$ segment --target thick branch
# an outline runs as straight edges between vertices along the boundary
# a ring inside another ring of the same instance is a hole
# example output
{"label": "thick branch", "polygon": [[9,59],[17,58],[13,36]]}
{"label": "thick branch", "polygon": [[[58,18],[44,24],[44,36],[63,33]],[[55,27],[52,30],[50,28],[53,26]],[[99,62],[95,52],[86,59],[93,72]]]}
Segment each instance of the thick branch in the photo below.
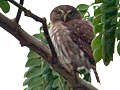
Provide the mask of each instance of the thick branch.
{"label": "thick branch", "polygon": [[[73,74],[68,72],[59,61],[57,57],[54,64],[51,62],[53,58],[52,57],[51,51],[50,51],[49,47],[45,45],[42,41],[37,39],[32,36],[31,36],[27,33],[13,20],[11,20],[4,16],[0,13],[0,26],[13,35],[14,37],[20,41],[20,43],[22,46],[26,46],[36,52],[51,65],[55,70],[56,71],[66,79],[73,88],[79,88],[76,90],[97,90],[96,88],[89,83],[84,80],[83,81],[80,77],[78,81],[80,82],[77,83],[76,81]],[[38,17],[30,12],[31,13],[31,14],[33,18],[33,19],[38,20],[40,20],[45,28],[47,28],[45,21],[42,20],[46,20]],[[29,12],[27,9],[26,13],[28,13]]]}
{"label": "thick branch", "polygon": [[22,46],[26,46],[31,49],[33,50],[42,56],[42,58],[47,59],[47,60],[51,57],[51,53],[49,47],[46,46],[42,41],[37,39],[32,36],[31,36],[22,29],[21,28],[17,23],[12,20],[11,20],[4,16],[0,13],[0,26],[10,33],[17,39],[19,40]]}

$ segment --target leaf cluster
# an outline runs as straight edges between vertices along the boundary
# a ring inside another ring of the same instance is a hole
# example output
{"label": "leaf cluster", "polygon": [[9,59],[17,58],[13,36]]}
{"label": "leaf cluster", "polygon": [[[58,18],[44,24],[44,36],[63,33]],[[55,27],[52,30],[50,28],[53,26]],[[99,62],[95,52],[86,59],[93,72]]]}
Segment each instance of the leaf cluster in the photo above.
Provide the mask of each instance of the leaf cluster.
{"label": "leaf cluster", "polygon": [[[96,61],[97,62],[99,62],[102,58],[103,60],[105,65],[109,65],[110,61],[113,60],[113,56],[115,43],[115,38],[119,39],[118,37],[118,33],[120,33],[120,30],[118,30],[118,26],[117,26],[119,22],[117,21],[118,17],[118,10],[119,0],[95,0],[95,4],[96,4],[94,7],[95,11],[94,9],[94,18],[92,24],[93,22],[94,28],[94,33],[97,34],[97,37],[93,39],[92,44],[93,45],[91,45],[94,52],[93,55],[94,53],[94,57]],[[119,51],[120,49],[118,49],[118,53]]]}

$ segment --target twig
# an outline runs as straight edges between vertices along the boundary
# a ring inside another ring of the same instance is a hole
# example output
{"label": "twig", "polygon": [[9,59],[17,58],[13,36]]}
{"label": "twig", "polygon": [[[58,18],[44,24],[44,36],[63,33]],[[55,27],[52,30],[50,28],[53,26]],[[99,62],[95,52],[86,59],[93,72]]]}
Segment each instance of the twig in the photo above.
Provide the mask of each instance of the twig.
{"label": "twig", "polygon": [[[19,9],[18,10],[15,20],[16,20],[16,23],[18,23],[20,19],[22,11],[23,10]],[[20,4],[23,5],[24,1],[25,0],[20,0]]]}
{"label": "twig", "polygon": [[53,55],[52,59],[53,65],[56,61],[57,62],[58,59],[57,56],[55,49],[50,38],[50,35],[49,35],[46,21],[46,18],[41,18],[30,12],[32,11],[28,10],[21,5],[16,2],[13,0],[7,0],[16,6],[26,14],[24,15],[32,18],[36,21],[41,22],[43,25],[44,35],[49,45],[52,55]]}
{"label": "twig", "polygon": [[46,38],[48,43],[51,50],[52,56],[53,54],[52,60],[52,64],[55,64],[57,62],[58,58],[54,47],[52,42],[50,38],[50,34],[49,36],[47,25],[46,22],[46,18],[44,18],[44,22],[42,23],[43,25],[44,35]]}

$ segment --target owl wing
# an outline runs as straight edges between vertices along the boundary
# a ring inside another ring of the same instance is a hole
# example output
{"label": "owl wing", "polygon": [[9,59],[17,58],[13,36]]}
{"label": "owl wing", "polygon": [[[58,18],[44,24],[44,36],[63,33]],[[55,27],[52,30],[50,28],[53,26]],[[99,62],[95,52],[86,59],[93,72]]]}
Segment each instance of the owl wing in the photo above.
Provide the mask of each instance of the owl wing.
{"label": "owl wing", "polygon": [[[72,21],[69,25],[68,23],[69,26],[67,27],[71,27],[69,29],[71,32],[71,34],[70,35],[74,43],[76,43],[79,47],[85,54],[85,58],[86,56],[89,60],[91,65],[91,67],[93,70],[95,74],[97,81],[98,82],[100,83],[99,77],[97,72],[96,69],[96,65],[93,55],[93,51],[91,47],[91,43],[93,39],[95,36],[94,34],[92,24],[91,26],[90,22],[82,20],[77,21],[79,20],[76,20]],[[71,28],[72,28],[72,30],[70,29]]]}
{"label": "owl wing", "polygon": [[74,20],[70,22],[67,27],[68,27],[71,32],[71,35],[70,35],[74,43],[76,43],[83,52],[85,53],[86,57],[88,57],[91,64],[95,65],[95,61],[93,57],[93,52],[91,48],[91,43],[94,37],[94,34],[92,24],[91,26],[90,22],[82,20],[77,21],[79,20]]}
{"label": "owl wing", "polygon": [[85,42],[89,43],[90,45],[94,37],[93,27],[90,22],[82,20],[81,21],[77,21],[75,25],[76,28],[73,30],[75,30],[75,34],[78,35],[76,36]]}

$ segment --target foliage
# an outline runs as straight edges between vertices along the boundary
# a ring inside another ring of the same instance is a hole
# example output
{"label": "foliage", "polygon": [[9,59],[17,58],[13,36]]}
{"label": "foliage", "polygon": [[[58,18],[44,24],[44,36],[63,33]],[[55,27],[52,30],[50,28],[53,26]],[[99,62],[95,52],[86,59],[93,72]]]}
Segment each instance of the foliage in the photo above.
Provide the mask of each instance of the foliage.
{"label": "foliage", "polygon": [[[96,62],[101,61],[99,60],[103,59],[105,65],[109,65],[110,61],[113,60],[113,56],[115,43],[115,38],[119,39],[118,37],[118,33],[120,33],[119,27],[118,23],[120,22],[116,20],[120,19],[118,17],[118,12],[119,0],[96,0],[95,3],[96,4],[98,5],[94,5],[94,17],[93,24],[95,28],[94,31],[95,34],[97,34],[97,36],[92,42],[92,48],[94,51],[94,55]],[[116,32],[116,37],[115,35]],[[119,49],[119,45],[118,48]],[[119,50],[117,51],[119,52]]]}

